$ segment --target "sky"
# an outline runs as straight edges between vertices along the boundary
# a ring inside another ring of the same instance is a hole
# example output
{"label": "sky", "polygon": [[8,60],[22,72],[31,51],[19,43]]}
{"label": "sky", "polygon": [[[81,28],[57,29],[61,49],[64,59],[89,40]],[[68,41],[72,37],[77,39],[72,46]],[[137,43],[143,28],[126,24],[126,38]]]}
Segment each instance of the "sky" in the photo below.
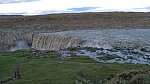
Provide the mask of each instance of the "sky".
{"label": "sky", "polygon": [[60,13],[72,13],[89,12],[124,12],[150,12],[150,0],[0,0],[0,15],[41,15],[45,14]]}

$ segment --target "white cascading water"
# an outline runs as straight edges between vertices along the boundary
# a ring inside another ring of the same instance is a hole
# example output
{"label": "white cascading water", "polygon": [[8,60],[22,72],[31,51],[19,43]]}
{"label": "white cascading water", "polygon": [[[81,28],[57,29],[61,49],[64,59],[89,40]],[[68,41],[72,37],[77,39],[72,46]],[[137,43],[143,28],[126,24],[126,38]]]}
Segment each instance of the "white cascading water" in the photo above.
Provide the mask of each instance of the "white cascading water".
{"label": "white cascading water", "polygon": [[[81,30],[69,31],[65,31],[53,33],[44,33],[36,34],[33,36],[32,47],[32,48],[40,50],[57,50],[65,48],[72,46],[81,46],[98,47],[102,47],[107,49],[110,48],[117,46],[124,47],[131,47],[138,48],[140,46],[146,46],[146,47],[150,46],[150,29],[105,29],[101,30]],[[82,43],[82,45],[79,44]]]}
{"label": "white cascading water", "polygon": [[58,50],[70,47],[71,46],[77,46],[85,42],[81,39],[77,37],[68,35],[66,34],[52,33],[42,33],[40,34],[35,34],[33,37],[31,49],[32,48],[40,50]]}
{"label": "white cascading water", "polygon": [[17,42],[17,45],[13,47],[11,47],[9,51],[14,51],[24,49],[30,49],[30,47],[27,43],[27,42],[22,40],[22,41]]}

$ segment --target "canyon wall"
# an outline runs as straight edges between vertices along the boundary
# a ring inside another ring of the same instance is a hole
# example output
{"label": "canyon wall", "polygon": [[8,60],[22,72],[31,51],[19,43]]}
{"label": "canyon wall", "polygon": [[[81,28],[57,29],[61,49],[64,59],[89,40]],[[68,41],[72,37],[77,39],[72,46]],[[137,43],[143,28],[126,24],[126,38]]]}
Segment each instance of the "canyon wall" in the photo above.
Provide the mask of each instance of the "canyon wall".
{"label": "canyon wall", "polygon": [[20,41],[28,41],[26,42],[30,45],[32,42],[32,36],[33,34],[32,33],[28,33],[23,31],[18,31],[4,30],[0,30],[0,51],[5,50],[9,50],[10,48],[15,46],[19,44],[17,43]]}
{"label": "canyon wall", "polygon": [[[30,31],[19,31],[21,30],[15,31],[0,31],[0,50],[8,50],[13,49],[12,47],[18,48],[14,46],[16,46],[20,47],[20,48],[24,46],[25,47],[24,45],[29,45],[29,47],[40,50],[58,50],[66,48],[72,46],[78,46],[101,47],[105,48],[118,47],[127,47],[140,48],[142,47],[150,49],[150,29],[102,29],[100,30],[83,30],[65,31],[53,32],[47,31],[40,31],[34,32]],[[25,44],[22,46],[20,45]]]}

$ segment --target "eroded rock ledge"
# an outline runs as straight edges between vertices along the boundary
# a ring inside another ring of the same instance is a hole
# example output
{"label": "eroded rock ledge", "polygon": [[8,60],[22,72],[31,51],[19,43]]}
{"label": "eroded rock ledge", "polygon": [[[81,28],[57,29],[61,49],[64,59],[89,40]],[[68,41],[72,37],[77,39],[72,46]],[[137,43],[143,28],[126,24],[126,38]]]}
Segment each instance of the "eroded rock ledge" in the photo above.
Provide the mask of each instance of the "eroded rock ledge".
{"label": "eroded rock ledge", "polygon": [[27,42],[31,48],[37,49],[40,50],[58,50],[72,46],[80,46],[99,47],[107,48],[116,47],[128,47],[139,48],[143,47],[149,49],[150,49],[150,29],[103,29],[99,30],[83,30],[65,31],[56,32],[40,31],[33,32],[17,31],[0,31],[0,50],[9,50],[12,46],[16,46],[18,42],[23,40]]}
{"label": "eroded rock ledge", "polygon": [[31,44],[32,42],[32,36],[33,34],[31,32],[29,33],[22,31],[13,31],[9,30],[5,31],[4,30],[0,30],[0,50],[7,50],[11,48],[13,46],[15,46],[19,43],[17,42],[23,40],[27,41],[28,44]]}

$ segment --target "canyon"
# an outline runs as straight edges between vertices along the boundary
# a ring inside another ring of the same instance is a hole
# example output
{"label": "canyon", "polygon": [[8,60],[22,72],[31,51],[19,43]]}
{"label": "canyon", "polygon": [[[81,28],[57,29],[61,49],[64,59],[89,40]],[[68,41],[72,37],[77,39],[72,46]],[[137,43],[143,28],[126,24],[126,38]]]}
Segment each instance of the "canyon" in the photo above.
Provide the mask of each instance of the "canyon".
{"label": "canyon", "polygon": [[[41,15],[33,16],[11,15],[1,15],[0,18],[0,51],[5,50],[12,50],[14,47],[17,48],[16,46],[21,47],[19,48],[28,47],[33,48],[41,50],[58,50],[71,46],[86,46],[99,47],[103,47],[108,48],[117,46],[124,47],[132,47],[137,48],[144,47],[148,48],[149,46],[149,35],[150,19],[150,15],[149,13],[123,12],[108,12],[110,13],[104,12],[97,12],[93,13],[83,13],[57,14]],[[17,44],[23,44],[23,43],[27,45],[28,46],[22,46]]]}
{"label": "canyon", "polygon": [[149,64],[150,62],[149,58],[150,56],[150,33],[150,29],[100,29],[98,30],[78,30],[58,31],[23,31],[17,30],[19,31],[1,31],[0,40],[1,45],[0,47],[1,51],[6,51],[27,50],[37,50],[41,52],[49,51],[53,51],[54,50],[59,52],[61,56],[61,58],[64,58],[72,56],[88,56],[93,59],[99,62],[108,63],[118,62],[119,63],[124,63],[145,64]]}
{"label": "canyon", "polygon": [[[66,51],[67,48],[72,47],[78,48],[79,47],[84,49],[79,49],[78,51],[74,51],[75,55],[85,55],[96,60],[100,62],[116,62],[117,58],[110,60],[100,60],[110,55],[117,55],[121,61],[117,61],[117,62],[122,63],[133,61],[135,61],[131,63],[149,64],[150,40],[150,17],[149,13],[134,13],[130,12],[126,13],[122,12],[113,12],[107,13],[103,12],[105,13],[82,13],[60,14],[41,15],[35,16],[21,16],[16,15],[8,16],[0,16],[0,52],[6,51],[27,50],[31,50],[33,49],[43,51],[49,51],[53,50],[58,51],[61,53],[62,57],[66,57],[70,56],[72,52],[68,51]],[[102,52],[98,50],[101,49],[101,48],[108,52],[103,55],[103,57],[99,57],[99,56],[100,55],[96,53],[101,53]],[[98,49],[94,52],[92,52],[86,51],[86,48]],[[112,50],[116,48],[118,48],[122,50],[120,50],[116,52],[110,52],[109,49]],[[135,58],[131,60],[126,59],[128,57]],[[132,51],[125,49],[133,49]],[[84,53],[86,54],[80,54],[82,53],[80,52]],[[129,52],[134,52],[132,53]]]}
{"label": "canyon", "polygon": [[[127,81],[135,81],[135,82],[139,80],[140,84],[145,80],[149,82],[150,48],[150,16],[149,12],[142,13],[142,12],[137,13],[135,12],[102,12],[100,13],[81,13],[59,14],[40,15],[34,16],[10,15],[0,15],[0,65],[0,69],[1,73],[0,78],[0,83],[12,83],[16,84],[25,83],[42,83],[51,83],[49,84],[58,83],[65,83],[69,84],[80,83],[95,83],[93,84],[108,82],[112,83],[113,79],[115,84],[119,82],[121,78],[122,83],[130,83]],[[21,79],[17,80],[12,80],[14,76],[13,77],[12,66],[19,63],[21,75]]]}
{"label": "canyon", "polygon": [[[18,42],[22,42],[19,46],[23,45],[26,49],[28,45],[28,47],[39,50],[59,50],[70,47],[77,46],[75,47],[79,46],[86,47],[86,46],[91,47],[95,47],[108,49],[114,47],[131,47],[136,49],[145,48],[149,50],[150,48],[150,33],[150,29],[101,29],[99,30],[79,30],[61,31],[18,31],[7,31],[1,30],[0,37],[0,50],[10,50],[14,47],[18,46]],[[24,49],[23,46],[22,48]],[[26,48],[25,46],[26,44]],[[21,49],[20,47],[19,49]]]}

